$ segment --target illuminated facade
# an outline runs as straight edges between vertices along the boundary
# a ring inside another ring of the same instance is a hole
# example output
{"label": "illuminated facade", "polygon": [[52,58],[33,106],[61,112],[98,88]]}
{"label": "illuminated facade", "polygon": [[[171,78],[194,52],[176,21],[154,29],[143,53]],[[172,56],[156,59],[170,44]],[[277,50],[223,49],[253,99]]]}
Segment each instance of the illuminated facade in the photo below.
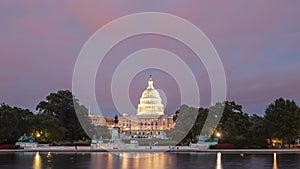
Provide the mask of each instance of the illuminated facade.
{"label": "illuminated facade", "polygon": [[152,77],[150,74],[150,78],[148,82],[148,86],[146,90],[144,90],[140,99],[140,104],[138,104],[137,115],[140,116],[151,115],[149,116],[164,115],[164,107],[161,100],[159,92],[155,89],[153,85]]}
{"label": "illuminated facade", "polygon": [[[158,91],[154,87],[153,82],[151,74],[148,83],[148,87],[144,90],[140,99],[140,103],[138,104],[137,113],[135,116],[128,116],[127,114],[123,114],[123,116],[119,117],[119,121],[118,126],[121,130],[124,137],[131,138],[159,138],[163,139],[166,138],[165,130],[168,130],[174,126],[173,118],[172,116],[168,116],[164,114],[164,105],[162,104],[162,100]],[[95,126],[103,125],[107,125],[110,130],[114,125],[114,118],[107,118],[100,116],[90,115],[92,122]]]}

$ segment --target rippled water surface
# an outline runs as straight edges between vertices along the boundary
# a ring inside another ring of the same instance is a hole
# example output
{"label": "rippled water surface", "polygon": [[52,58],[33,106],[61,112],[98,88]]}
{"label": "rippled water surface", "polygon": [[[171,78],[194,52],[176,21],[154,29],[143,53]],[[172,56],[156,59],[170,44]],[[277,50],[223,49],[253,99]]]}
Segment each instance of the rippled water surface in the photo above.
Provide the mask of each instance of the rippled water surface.
{"label": "rippled water surface", "polygon": [[193,168],[216,169],[274,169],[300,169],[300,154],[288,155],[279,154],[259,155],[248,155],[212,153],[161,153],[153,156],[149,153],[120,153],[119,155],[108,153],[31,153],[28,152],[24,153],[0,153],[0,169],[22,169],[26,168],[39,169],[78,169],[85,169],[102,168],[113,169],[117,168],[124,169],[134,168],[149,169],[178,169],[182,168],[187,169]]}

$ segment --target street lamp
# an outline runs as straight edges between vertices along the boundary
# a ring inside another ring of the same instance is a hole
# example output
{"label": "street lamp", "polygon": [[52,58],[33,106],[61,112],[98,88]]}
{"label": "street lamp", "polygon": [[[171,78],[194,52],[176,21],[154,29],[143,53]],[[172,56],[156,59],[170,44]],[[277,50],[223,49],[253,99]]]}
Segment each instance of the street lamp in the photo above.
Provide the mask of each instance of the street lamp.
{"label": "street lamp", "polygon": [[41,136],[40,133],[37,133],[36,136],[38,138]]}

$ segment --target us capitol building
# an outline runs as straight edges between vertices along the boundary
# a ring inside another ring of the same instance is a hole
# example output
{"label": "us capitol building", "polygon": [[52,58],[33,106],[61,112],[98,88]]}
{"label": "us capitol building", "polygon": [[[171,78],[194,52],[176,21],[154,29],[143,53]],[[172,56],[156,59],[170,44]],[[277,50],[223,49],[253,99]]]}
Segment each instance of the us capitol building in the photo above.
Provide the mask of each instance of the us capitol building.
{"label": "us capitol building", "polygon": [[[169,116],[164,114],[164,105],[162,104],[162,100],[158,91],[154,87],[153,82],[151,74],[148,83],[148,87],[144,90],[140,99],[140,103],[138,105],[137,110],[137,114],[133,116],[128,116],[127,114],[123,114],[119,119],[118,127],[120,127],[122,134],[128,138],[136,138],[145,139],[156,138],[165,139],[166,135],[165,131],[173,127],[175,123],[173,121],[173,116]],[[98,126],[102,126],[107,125],[110,130],[114,127],[114,118],[107,118],[102,116],[96,115],[89,115],[93,125]]]}

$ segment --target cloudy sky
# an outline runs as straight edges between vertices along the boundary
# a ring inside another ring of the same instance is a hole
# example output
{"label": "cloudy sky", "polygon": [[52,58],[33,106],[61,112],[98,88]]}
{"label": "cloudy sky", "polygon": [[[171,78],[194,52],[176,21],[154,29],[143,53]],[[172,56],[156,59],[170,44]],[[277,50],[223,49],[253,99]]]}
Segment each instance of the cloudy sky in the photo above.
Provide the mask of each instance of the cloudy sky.
{"label": "cloudy sky", "polygon": [[[34,110],[39,101],[44,100],[47,95],[60,89],[72,89],[72,76],[75,63],[81,49],[90,36],[101,27],[113,20],[126,15],[141,12],[161,12],[173,14],[183,18],[194,24],[206,34],[217,50],[224,66],[227,82],[227,98],[243,105],[244,111],[251,114],[256,113],[262,115],[267,105],[279,97],[292,99],[300,104],[300,80],[299,76],[300,66],[300,24],[299,20],[300,12],[300,2],[292,0],[288,2],[275,0],[265,1],[224,1],[216,3],[209,1],[184,1],[180,0],[150,1],[85,1],[77,0],[63,1],[59,0],[43,1],[32,0],[20,1],[2,0],[0,6],[0,101],[12,105]],[[147,48],[161,48],[172,52],[184,60],[191,69],[197,80],[201,96],[201,105],[206,106],[210,105],[210,84],[207,72],[200,61],[195,61],[195,54],[183,44],[170,38],[157,35],[142,35],[129,38],[116,45],[105,57],[97,72],[96,85],[96,95],[101,110],[107,114],[114,114],[116,110],[111,97],[110,88],[113,73],[122,60],[135,51]],[[137,74],[131,81],[128,94],[133,105],[137,105],[141,93],[146,86],[149,74],[153,74],[154,85],[165,93],[167,100],[166,113],[171,114],[180,106],[180,91],[173,76],[162,71],[153,69],[148,69]]]}

